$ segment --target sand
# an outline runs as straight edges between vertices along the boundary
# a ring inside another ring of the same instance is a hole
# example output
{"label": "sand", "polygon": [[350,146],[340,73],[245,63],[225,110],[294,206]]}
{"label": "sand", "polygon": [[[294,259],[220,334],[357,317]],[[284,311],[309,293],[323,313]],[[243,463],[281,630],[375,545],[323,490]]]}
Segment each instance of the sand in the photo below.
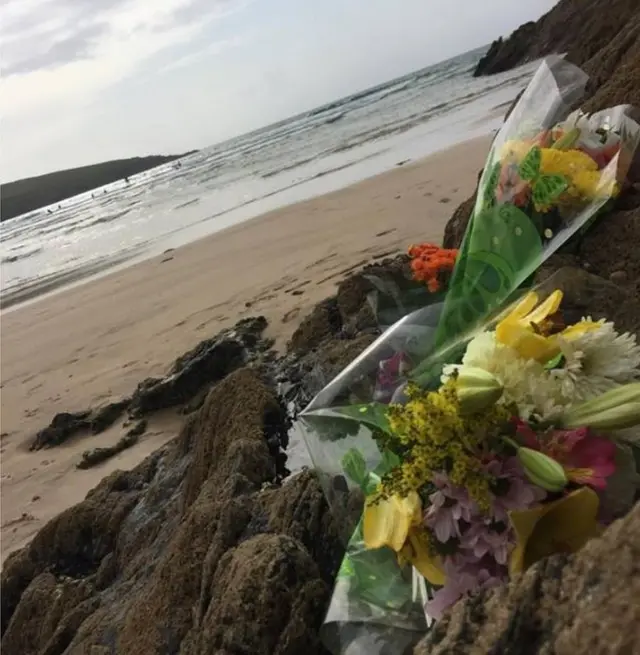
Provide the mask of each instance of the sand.
{"label": "sand", "polygon": [[443,230],[456,205],[471,194],[491,140],[481,137],[330,194],[275,211],[131,267],[1,314],[1,429],[2,557],[26,543],[47,520],[79,501],[107,474],[116,469],[131,468],[177,433],[183,419],[172,411],[154,417],[139,444],[97,467],[82,471],[75,467],[85,449],[114,443],[124,431],[120,423],[98,436],[79,436],[53,449],[30,452],[28,448],[36,432],[49,423],[55,413],[95,407],[131,393],[140,379],[164,374],[175,357],[243,317],[262,314],[269,320],[268,333],[282,349],[301,318],[319,301],[331,294],[340,280],[374,258],[398,253],[413,241],[441,241]]}

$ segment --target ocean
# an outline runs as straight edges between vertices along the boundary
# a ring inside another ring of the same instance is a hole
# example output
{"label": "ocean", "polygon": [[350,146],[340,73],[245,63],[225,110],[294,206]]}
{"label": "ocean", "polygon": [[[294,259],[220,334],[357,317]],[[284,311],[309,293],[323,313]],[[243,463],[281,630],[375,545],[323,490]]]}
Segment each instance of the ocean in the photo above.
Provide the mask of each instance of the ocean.
{"label": "ocean", "polygon": [[16,306],[39,295],[79,282],[187,243],[275,208],[328,192],[498,128],[510,102],[525,85],[538,64],[532,64],[492,77],[472,78],[475,65],[486,49],[481,48],[360,92],[258,130],[206,148],[183,159],[88,192],[1,223],[0,247],[2,289],[0,299],[3,307]]}

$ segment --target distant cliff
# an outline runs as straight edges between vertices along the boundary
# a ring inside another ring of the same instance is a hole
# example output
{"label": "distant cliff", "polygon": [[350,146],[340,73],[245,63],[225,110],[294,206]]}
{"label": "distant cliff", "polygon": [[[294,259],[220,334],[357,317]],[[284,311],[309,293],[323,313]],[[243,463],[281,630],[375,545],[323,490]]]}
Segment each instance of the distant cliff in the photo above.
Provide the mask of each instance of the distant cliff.
{"label": "distant cliff", "polygon": [[160,155],[114,160],[97,164],[75,168],[23,179],[0,185],[0,220],[5,220],[60,201],[73,196],[178,159],[195,151],[178,155]]}
{"label": "distant cliff", "polygon": [[636,20],[640,15],[640,0],[560,0],[557,5],[537,21],[525,23],[507,38],[494,41],[486,54],[479,62],[474,73],[475,76],[495,74],[552,53],[568,53],[568,58],[576,64],[581,65],[588,61],[600,50],[610,44],[614,43],[619,34],[632,20]]}

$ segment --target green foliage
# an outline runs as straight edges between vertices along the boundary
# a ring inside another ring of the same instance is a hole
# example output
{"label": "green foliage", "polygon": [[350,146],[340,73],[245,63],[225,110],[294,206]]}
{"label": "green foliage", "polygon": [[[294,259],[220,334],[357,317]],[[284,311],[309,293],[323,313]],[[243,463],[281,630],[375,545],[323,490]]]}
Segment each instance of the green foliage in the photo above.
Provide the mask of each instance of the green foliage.
{"label": "green foliage", "polygon": [[530,182],[536,179],[539,175],[541,164],[541,150],[538,146],[534,146],[529,151],[522,161],[519,167],[519,174],[522,179]]}
{"label": "green foliage", "polygon": [[542,175],[535,180],[533,187],[533,196],[534,204],[538,206],[548,206],[566,190],[568,183],[565,177],[561,175]]}

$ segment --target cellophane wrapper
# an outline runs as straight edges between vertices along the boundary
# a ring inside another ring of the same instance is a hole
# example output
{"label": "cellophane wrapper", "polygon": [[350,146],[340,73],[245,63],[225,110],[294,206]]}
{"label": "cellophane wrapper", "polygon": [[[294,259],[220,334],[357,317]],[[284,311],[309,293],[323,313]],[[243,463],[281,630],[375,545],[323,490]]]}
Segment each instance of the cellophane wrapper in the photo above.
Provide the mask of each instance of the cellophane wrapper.
{"label": "cellophane wrapper", "polygon": [[[588,79],[581,70],[560,58],[545,59],[493,141],[479,184],[476,202],[446,293],[427,293],[407,299],[383,289],[387,303],[391,297],[395,310],[381,315],[382,335],[319,393],[299,416],[293,429],[305,442],[345,542],[346,552],[322,630],[322,638],[331,652],[352,655],[394,655],[408,652],[433,623],[424,613],[425,590],[414,569],[399,566],[396,553],[388,549],[366,550],[362,534],[363,491],[345,474],[344,460],[354,448],[363,455],[367,470],[381,476],[392,464],[393,454],[380,452],[373,437],[377,418],[367,420],[363,405],[403,402],[403,390],[408,378],[425,388],[438,388],[443,365],[458,362],[472,336],[491,324],[497,314],[533,284],[534,275],[544,261],[595,219],[606,220],[606,208],[620,192],[640,137],[640,127],[629,117],[629,107],[619,106],[588,116],[576,109]],[[388,327],[388,316],[401,317]]]}

